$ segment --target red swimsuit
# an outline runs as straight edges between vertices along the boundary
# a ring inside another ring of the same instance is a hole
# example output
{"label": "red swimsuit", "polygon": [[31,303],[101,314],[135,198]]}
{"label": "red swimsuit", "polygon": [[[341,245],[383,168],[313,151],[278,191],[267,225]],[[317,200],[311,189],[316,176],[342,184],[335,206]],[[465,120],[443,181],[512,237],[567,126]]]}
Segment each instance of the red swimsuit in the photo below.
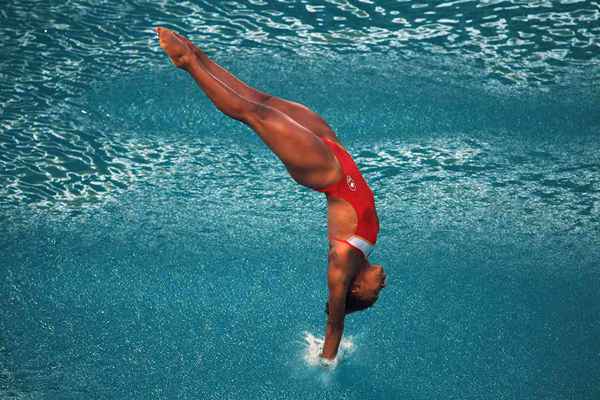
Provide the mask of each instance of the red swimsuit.
{"label": "red swimsuit", "polygon": [[321,137],[322,141],[329,147],[339,162],[342,169],[342,178],[338,182],[319,190],[327,195],[344,200],[351,204],[355,211],[357,216],[357,227],[355,233],[346,239],[333,239],[344,242],[358,249],[367,257],[373,249],[376,242],[379,229],[379,223],[375,207],[373,192],[369,187],[352,158],[345,149],[335,142],[326,137]]}

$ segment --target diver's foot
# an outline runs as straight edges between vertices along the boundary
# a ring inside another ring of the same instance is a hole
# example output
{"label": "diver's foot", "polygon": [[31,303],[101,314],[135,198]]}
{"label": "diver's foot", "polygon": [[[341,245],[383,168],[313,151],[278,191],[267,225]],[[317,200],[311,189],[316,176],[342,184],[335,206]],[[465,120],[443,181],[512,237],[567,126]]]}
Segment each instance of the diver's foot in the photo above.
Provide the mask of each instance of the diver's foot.
{"label": "diver's foot", "polygon": [[195,58],[195,53],[190,46],[188,41],[182,39],[182,37],[167,28],[157,27],[154,29],[158,36],[160,45],[176,67],[186,69],[191,65]]}

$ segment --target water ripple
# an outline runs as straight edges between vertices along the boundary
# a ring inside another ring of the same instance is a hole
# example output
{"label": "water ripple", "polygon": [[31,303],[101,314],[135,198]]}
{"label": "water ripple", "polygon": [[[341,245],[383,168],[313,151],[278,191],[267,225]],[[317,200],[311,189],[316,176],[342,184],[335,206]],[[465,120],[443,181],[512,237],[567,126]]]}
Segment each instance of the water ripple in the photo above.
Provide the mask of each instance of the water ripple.
{"label": "water ripple", "polygon": [[440,209],[446,224],[450,219],[459,224],[466,214],[457,213],[455,209],[468,210],[469,215],[478,209],[484,214],[497,213],[503,217],[508,217],[531,230],[543,228],[558,231],[570,231],[592,226],[598,227],[600,220],[600,158],[595,150],[570,149],[559,146],[547,146],[544,151],[532,151],[518,143],[502,143],[495,138],[485,142],[479,140],[458,138],[453,140],[424,141],[418,144],[386,142],[379,144],[377,150],[361,150],[358,159],[372,184],[380,188],[379,193],[382,206],[394,208],[397,202],[402,202],[405,207],[427,204],[434,209]]}
{"label": "water ripple", "polygon": [[[90,204],[107,199],[141,182],[151,183],[157,177],[194,171],[210,183],[212,176],[245,180],[262,167],[269,183],[280,182],[265,151],[258,159],[239,157],[253,141],[228,147],[215,141],[217,131],[241,129],[219,119],[187,81],[174,81],[190,100],[182,104],[168,86],[175,83],[164,73],[158,78],[155,73],[169,68],[150,29],[160,23],[183,31],[212,54],[241,62],[229,64],[247,77],[262,79],[266,88],[278,88],[294,97],[299,90],[320,105],[320,110],[343,131],[386,131],[387,136],[413,129],[428,137],[444,124],[453,125],[452,104],[443,101],[451,87],[462,87],[475,96],[480,87],[534,91],[508,92],[508,103],[524,92],[536,96],[562,84],[593,103],[597,97],[600,53],[599,4],[592,1],[516,1],[376,2],[345,0],[285,1],[150,3],[133,0],[122,2],[88,0],[56,3],[38,1],[8,2],[0,13],[0,31],[5,39],[0,44],[0,183],[0,207],[13,207],[25,204],[56,206]],[[519,186],[540,203],[564,199],[582,203],[585,210],[595,211],[596,169],[579,170],[579,165],[593,166],[596,159],[588,155],[579,160],[562,160],[561,170],[584,175],[593,182],[570,185],[570,174],[555,177],[545,174],[535,181],[501,177],[520,173],[508,167],[506,160],[496,160],[488,148],[426,148],[409,145],[394,155],[392,146],[366,164],[374,181],[408,173],[407,188],[425,182],[441,184],[471,179],[471,184],[507,191]],[[527,124],[528,118],[552,119],[555,108],[542,110],[536,118],[512,113],[516,124]],[[263,74],[257,60],[272,60],[273,75]],[[600,126],[594,116],[588,116],[588,135]],[[423,115],[434,115],[450,110],[435,123],[427,123]],[[404,100],[410,80],[420,81],[413,89],[411,100]],[[468,126],[477,116],[464,113],[459,123]],[[322,91],[310,88],[321,79],[330,86]],[[338,92],[339,103],[334,104],[326,92]],[[282,76],[295,83],[283,87]],[[388,101],[392,92],[402,93],[393,101]],[[571,193],[586,194],[577,200]],[[275,191],[264,182],[265,191]],[[358,126],[355,115],[363,116]]]}

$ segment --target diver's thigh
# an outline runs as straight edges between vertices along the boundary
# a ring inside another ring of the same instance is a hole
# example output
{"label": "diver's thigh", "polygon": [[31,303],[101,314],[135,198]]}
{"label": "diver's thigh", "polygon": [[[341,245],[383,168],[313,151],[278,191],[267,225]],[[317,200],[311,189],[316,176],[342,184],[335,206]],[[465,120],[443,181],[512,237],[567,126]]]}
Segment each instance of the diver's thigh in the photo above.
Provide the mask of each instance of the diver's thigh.
{"label": "diver's thigh", "polygon": [[318,136],[324,136],[333,140],[337,140],[336,134],[322,117],[304,105],[303,104],[287,100],[274,96],[265,101],[266,104],[281,111],[313,133]]}
{"label": "diver's thigh", "polygon": [[306,128],[279,110],[264,104],[256,104],[255,108],[243,119],[261,138],[266,144],[284,164],[292,177],[302,185],[317,189],[325,187],[338,180],[341,169],[339,163],[330,149],[323,141]]}

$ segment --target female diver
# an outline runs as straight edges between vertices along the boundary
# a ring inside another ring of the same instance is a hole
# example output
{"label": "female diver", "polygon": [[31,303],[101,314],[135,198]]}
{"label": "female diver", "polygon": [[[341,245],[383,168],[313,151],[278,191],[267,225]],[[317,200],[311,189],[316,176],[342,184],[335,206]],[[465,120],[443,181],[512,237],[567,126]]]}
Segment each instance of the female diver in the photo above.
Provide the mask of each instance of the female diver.
{"label": "female diver", "polygon": [[381,266],[369,264],[368,257],[376,242],[379,226],[373,194],[351,157],[327,123],[318,115],[303,105],[285,100],[259,91],[246,85],[214,62],[201,50],[184,37],[168,29],[157,27],[156,32],[161,46],[175,66],[188,72],[216,107],[227,116],[242,122],[252,128],[283,163],[293,179],[301,185],[326,194],[327,201],[329,249],[327,274],[329,294],[326,309],[328,317],[324,344],[321,357],[332,361],[336,356],[343,332],[345,315],[372,306],[378,298],[380,290],[385,286],[386,276]]}

